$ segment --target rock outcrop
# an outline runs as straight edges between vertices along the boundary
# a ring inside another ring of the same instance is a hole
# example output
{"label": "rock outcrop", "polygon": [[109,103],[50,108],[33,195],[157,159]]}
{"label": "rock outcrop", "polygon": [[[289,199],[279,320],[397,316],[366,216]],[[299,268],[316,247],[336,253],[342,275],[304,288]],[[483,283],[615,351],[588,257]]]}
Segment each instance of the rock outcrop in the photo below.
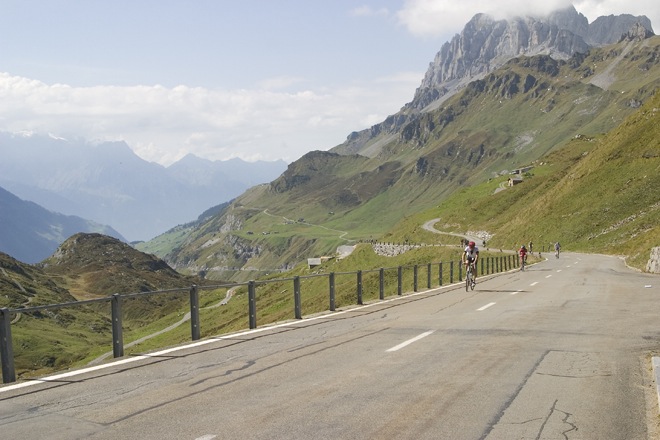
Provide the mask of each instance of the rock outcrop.
{"label": "rock outcrop", "polygon": [[650,258],[648,262],[646,267],[646,271],[650,273],[660,274],[660,247],[654,247],[651,251]]}

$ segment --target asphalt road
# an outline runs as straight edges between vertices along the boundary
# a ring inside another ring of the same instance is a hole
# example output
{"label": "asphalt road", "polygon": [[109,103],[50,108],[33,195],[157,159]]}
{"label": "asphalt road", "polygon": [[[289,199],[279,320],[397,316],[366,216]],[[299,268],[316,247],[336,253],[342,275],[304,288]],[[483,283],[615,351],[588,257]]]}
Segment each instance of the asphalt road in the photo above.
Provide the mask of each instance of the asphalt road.
{"label": "asphalt road", "polygon": [[480,278],[475,290],[467,294],[462,286],[449,286],[321,316],[203,341],[188,347],[153,354],[38,381],[0,386],[0,438],[5,439],[283,439],[657,439],[658,403],[649,356],[660,352],[659,277],[629,271],[617,257],[564,254],[521,271]]}

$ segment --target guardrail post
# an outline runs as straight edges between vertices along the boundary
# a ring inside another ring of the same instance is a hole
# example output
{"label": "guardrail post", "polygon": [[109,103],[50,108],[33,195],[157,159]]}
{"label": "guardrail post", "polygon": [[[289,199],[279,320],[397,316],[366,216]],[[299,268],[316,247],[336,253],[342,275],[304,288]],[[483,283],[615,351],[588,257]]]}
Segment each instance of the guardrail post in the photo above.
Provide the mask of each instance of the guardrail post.
{"label": "guardrail post", "polygon": [[9,309],[5,308],[0,308],[0,359],[2,366],[2,377],[3,383],[8,383],[16,381],[11,330],[11,323]]}
{"label": "guardrail post", "polygon": [[382,300],[384,299],[384,268],[380,268],[379,273],[379,299]]}
{"label": "guardrail post", "polygon": [[439,264],[439,286],[442,286],[443,284],[443,264],[441,261]]}
{"label": "guardrail post", "polygon": [[113,358],[124,357],[123,335],[122,314],[122,302],[120,294],[116,293],[112,295],[111,304],[112,333],[113,337]]}
{"label": "guardrail post", "polygon": [[190,305],[191,327],[191,336],[193,341],[200,339],[200,327],[199,304],[199,293],[197,285],[193,284],[190,289]]}
{"label": "guardrail post", "polygon": [[459,264],[458,265],[458,281],[461,282],[462,280],[462,274],[463,264],[461,263]]}
{"label": "guardrail post", "polygon": [[256,304],[256,288],[255,281],[251,280],[248,283],[248,297],[249,319],[249,325],[250,329],[254,329],[257,327]]}
{"label": "guardrail post", "polygon": [[334,311],[336,310],[335,301],[335,274],[336,273],[332,272],[329,275],[329,309],[330,311]]}
{"label": "guardrail post", "polygon": [[450,284],[452,284],[454,279],[454,261],[451,261],[450,264]]}
{"label": "guardrail post", "polygon": [[397,285],[398,290],[397,293],[399,296],[402,295],[402,282],[403,270],[402,266],[398,266],[397,273],[397,280],[398,286]]}
{"label": "guardrail post", "polygon": [[358,306],[363,304],[363,300],[362,295],[363,297],[362,284],[362,271],[358,269],[357,274],[357,302]]}
{"label": "guardrail post", "polygon": [[431,289],[432,285],[431,276],[432,271],[432,267],[431,263],[428,263],[427,266],[427,288],[430,289]]}
{"label": "guardrail post", "polygon": [[483,259],[479,260],[481,261],[480,266],[481,266],[480,275],[484,276],[484,261]]}
{"label": "guardrail post", "polygon": [[296,319],[302,319],[301,302],[300,280],[300,276],[295,276],[293,281],[294,283],[294,310]]}
{"label": "guardrail post", "polygon": [[418,291],[418,265],[414,265],[413,270],[413,291],[416,292]]}

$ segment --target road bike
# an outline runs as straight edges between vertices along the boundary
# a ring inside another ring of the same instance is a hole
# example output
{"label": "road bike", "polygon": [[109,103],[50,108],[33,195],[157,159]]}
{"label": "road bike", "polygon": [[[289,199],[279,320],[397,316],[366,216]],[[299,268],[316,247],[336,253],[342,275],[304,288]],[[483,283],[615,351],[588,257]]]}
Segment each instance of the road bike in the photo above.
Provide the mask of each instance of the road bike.
{"label": "road bike", "polygon": [[476,284],[475,280],[474,279],[474,272],[475,268],[473,263],[469,263],[467,266],[466,272],[465,283],[466,291],[473,290]]}
{"label": "road bike", "polygon": [[526,256],[520,256],[520,271],[524,271],[525,270],[526,262]]}

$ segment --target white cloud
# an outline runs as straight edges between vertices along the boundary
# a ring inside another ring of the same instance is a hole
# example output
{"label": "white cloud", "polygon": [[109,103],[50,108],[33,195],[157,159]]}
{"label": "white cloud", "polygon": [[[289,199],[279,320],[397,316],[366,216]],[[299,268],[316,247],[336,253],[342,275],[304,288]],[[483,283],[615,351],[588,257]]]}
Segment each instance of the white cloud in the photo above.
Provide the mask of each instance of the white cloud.
{"label": "white cloud", "polygon": [[510,0],[506,2],[498,2],[479,0],[464,0],[460,2],[453,0],[407,0],[402,8],[397,14],[399,21],[413,34],[419,36],[433,36],[452,35],[460,32],[466,23],[477,13],[486,13],[499,19],[508,16],[543,15],[562,7],[568,7],[572,3],[578,11],[585,15],[590,22],[595,20],[598,16],[627,13],[635,15],[645,15],[652,21],[655,31],[660,24],[660,3],[656,0],[637,0],[633,2],[626,0],[585,0],[581,1],[561,0]]}
{"label": "white cloud", "polygon": [[[330,148],[342,142],[351,131],[367,128],[370,124],[382,121],[388,115],[380,112],[395,113],[404,102],[409,102],[424,72],[399,77],[375,79],[371,83],[330,90],[305,90],[287,93],[270,90],[213,90],[196,87],[179,86],[172,88],[149,86],[120,87],[116,86],[74,87],[60,84],[49,85],[42,82],[0,73],[0,130],[14,132],[27,130],[64,136],[80,136],[93,140],[125,140],[142,158],[166,165],[191,152],[205,158],[221,160],[238,157],[248,160],[273,160],[281,158],[292,162],[310,150]],[[292,83],[284,80],[280,85]]]}

